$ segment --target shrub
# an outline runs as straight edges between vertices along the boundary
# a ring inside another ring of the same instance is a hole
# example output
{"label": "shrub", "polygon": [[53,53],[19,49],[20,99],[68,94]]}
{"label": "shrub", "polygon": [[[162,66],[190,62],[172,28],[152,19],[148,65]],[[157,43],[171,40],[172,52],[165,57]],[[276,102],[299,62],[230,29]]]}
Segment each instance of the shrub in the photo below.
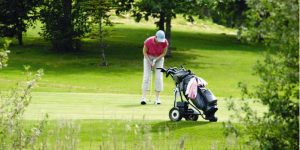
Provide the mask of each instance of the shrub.
{"label": "shrub", "polygon": [[1,92],[0,103],[0,149],[21,149],[28,148],[32,147],[35,143],[37,139],[43,131],[44,126],[46,122],[47,114],[45,119],[40,121],[29,130],[25,128],[25,123],[23,119],[23,116],[25,109],[29,104],[31,100],[31,92],[37,81],[40,80],[43,74],[43,70],[38,70],[36,74],[32,74],[32,73],[28,71],[29,67],[25,67],[26,69],[27,78],[26,82],[22,82],[18,83],[17,87],[13,89],[8,92]]}

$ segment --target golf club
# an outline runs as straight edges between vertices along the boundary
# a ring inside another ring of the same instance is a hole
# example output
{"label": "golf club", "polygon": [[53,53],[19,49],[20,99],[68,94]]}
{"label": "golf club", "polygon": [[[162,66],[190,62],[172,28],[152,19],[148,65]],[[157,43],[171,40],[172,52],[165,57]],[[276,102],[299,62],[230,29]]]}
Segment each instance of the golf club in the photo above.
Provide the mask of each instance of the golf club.
{"label": "golf club", "polygon": [[149,96],[149,100],[147,101],[151,102],[152,96],[152,92],[153,88],[152,90],[153,86],[153,82],[152,84],[153,80],[153,68],[155,68],[156,59],[154,59],[152,63],[151,69],[150,82],[150,89],[149,93],[150,91]]}
{"label": "golf club", "polygon": [[151,67],[151,71],[150,80],[150,86],[149,97],[148,102],[151,102],[152,97],[152,93],[153,83],[152,84],[153,80],[153,67]]}

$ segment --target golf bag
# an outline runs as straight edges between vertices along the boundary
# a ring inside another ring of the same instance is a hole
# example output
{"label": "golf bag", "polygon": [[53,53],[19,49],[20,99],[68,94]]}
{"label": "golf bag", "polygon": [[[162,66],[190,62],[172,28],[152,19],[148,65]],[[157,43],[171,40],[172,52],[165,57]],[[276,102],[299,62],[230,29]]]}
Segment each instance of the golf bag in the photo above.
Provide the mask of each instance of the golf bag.
{"label": "golf bag", "polygon": [[[188,87],[189,82],[194,78],[199,78],[189,70],[187,70],[182,67],[180,68],[171,68],[167,69],[161,68],[156,68],[162,70],[160,71],[166,73],[166,77],[171,76],[175,83],[177,88],[178,88],[180,94],[182,102],[174,102],[174,106],[174,107],[178,107],[179,106],[175,106],[175,104],[183,105],[187,105],[191,103],[189,103],[190,100],[195,107],[196,107],[199,112],[199,113],[195,112],[191,114],[194,115],[200,115],[205,119],[212,121],[217,121],[217,119],[214,115],[217,110],[218,110],[216,97],[214,95],[209,89],[205,88],[205,84],[200,84],[202,85],[197,86],[197,92],[196,97],[192,99],[187,96],[186,91]],[[179,108],[180,112],[183,117],[187,115],[184,114],[188,113],[189,114],[187,107],[189,106],[182,106],[187,109],[182,109]],[[182,96],[181,95],[185,95],[184,96],[187,101],[188,102],[183,102]],[[203,111],[204,117],[202,114],[199,110]],[[175,100],[176,101],[176,97]]]}

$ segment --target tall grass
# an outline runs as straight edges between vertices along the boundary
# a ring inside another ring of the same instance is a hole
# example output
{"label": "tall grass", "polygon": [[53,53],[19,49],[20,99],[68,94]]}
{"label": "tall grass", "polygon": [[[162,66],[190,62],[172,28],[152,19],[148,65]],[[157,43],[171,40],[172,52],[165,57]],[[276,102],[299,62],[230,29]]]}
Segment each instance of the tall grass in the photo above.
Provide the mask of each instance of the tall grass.
{"label": "tall grass", "polygon": [[43,130],[45,123],[45,119],[40,121],[27,131],[24,127],[23,115],[27,106],[28,106],[31,100],[31,92],[36,83],[40,79],[43,74],[43,70],[39,70],[35,75],[28,71],[29,67],[26,67],[26,73],[27,79],[23,82],[17,83],[17,87],[8,92],[2,92],[0,96],[0,149],[20,149],[29,148],[33,147],[37,139],[40,135]]}

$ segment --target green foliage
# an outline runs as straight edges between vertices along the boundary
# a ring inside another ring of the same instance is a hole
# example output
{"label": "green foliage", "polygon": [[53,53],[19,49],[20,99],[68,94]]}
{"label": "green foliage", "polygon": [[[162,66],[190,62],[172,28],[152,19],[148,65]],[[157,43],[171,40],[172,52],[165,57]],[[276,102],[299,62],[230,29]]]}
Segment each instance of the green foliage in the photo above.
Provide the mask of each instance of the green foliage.
{"label": "green foliage", "polygon": [[299,107],[298,103],[299,99],[299,40],[299,6],[297,0],[285,1],[276,0],[270,1],[248,0],[249,9],[248,14],[249,20],[246,28],[243,30],[242,34],[248,41],[257,42],[263,41],[267,46],[269,51],[267,53],[263,62],[259,61],[254,68],[255,74],[259,76],[261,82],[256,86],[254,91],[249,91],[245,85],[241,84],[244,95],[255,99],[269,108],[267,112],[262,117],[258,117],[256,113],[251,109],[250,105],[245,105],[241,107],[241,111],[246,112],[246,115],[237,117],[245,126],[243,133],[249,136],[249,140],[257,141],[260,148],[263,149],[298,149],[299,143]]}
{"label": "green foliage", "polygon": [[9,46],[11,41],[6,39],[5,38],[3,48],[0,48],[0,70],[4,68],[5,67],[7,67],[8,56],[8,52],[9,54],[10,52],[8,49]]}
{"label": "green foliage", "polygon": [[[168,26],[168,20],[169,18],[171,24],[171,18],[176,18],[176,14],[183,14],[183,16],[189,21],[193,21],[194,19],[190,16],[198,14],[199,10],[200,8],[201,10],[201,5],[202,3],[196,0],[180,1],[182,0],[143,0],[141,1],[131,2],[132,6],[133,7],[125,7],[128,8],[132,8],[133,17],[134,17],[137,22],[138,22],[142,19],[149,20],[149,17],[158,18],[160,19],[155,23],[160,30],[166,30],[166,32],[168,32],[167,30],[170,30]],[[125,0],[120,0],[123,1]],[[166,29],[165,28],[166,25]]]}
{"label": "green foliage", "polygon": [[217,23],[218,24],[224,25],[228,27],[240,27],[243,23],[246,17],[245,16],[245,11],[249,10],[245,0],[218,0],[216,1],[211,2],[210,7],[209,13],[205,15],[207,15],[212,18],[213,22]]}
{"label": "green foliage", "polygon": [[245,0],[218,0],[214,1],[204,0],[185,0],[187,1],[169,0],[158,1],[148,0],[141,0],[143,1],[132,2],[132,7],[128,7],[133,9],[133,15],[138,22],[143,18],[148,21],[149,16],[156,18],[160,17],[162,13],[167,14],[171,14],[174,18],[178,14],[183,14],[187,21],[193,22],[194,20],[193,16],[197,16],[200,18],[211,18],[215,23],[227,26],[228,27],[240,27],[245,19],[245,11],[248,10],[248,7]]}
{"label": "green foliage", "polygon": [[[119,0],[120,5],[121,4],[125,3],[125,8],[123,7],[117,7],[121,10],[117,9],[117,13],[119,13],[122,11],[127,11],[131,9],[132,9],[133,15],[133,16],[138,23],[141,19],[143,19],[148,20],[150,16],[151,17],[156,18],[167,17],[168,15],[175,18],[177,13],[178,14],[182,14],[186,17],[188,21],[194,21],[188,19],[194,19],[189,15],[199,15],[199,10],[205,2],[201,0],[188,0],[184,1],[180,0],[149,0],[135,1],[135,2],[131,0]],[[159,26],[159,21],[155,23]]]}
{"label": "green foliage", "polygon": [[83,2],[83,8],[86,13],[92,18],[92,23],[98,24],[104,22],[102,23],[106,25],[110,25],[112,24],[110,20],[110,14],[109,14],[112,9],[112,2],[109,0],[90,0]]}
{"label": "green foliage", "polygon": [[245,13],[248,9],[248,7],[245,0],[216,0],[212,1],[208,0],[189,0],[185,1],[181,1],[180,3],[176,3],[177,6],[175,10],[177,13],[181,13],[185,17],[187,21],[193,22],[194,21],[194,17],[197,16],[202,19],[206,18],[211,19],[215,23],[229,27],[233,28],[242,26],[244,21],[246,17]]}
{"label": "green foliage", "polygon": [[26,31],[28,27],[32,26],[34,22],[37,18],[37,7],[40,5],[41,1],[37,0],[27,0],[17,1],[5,0],[1,0],[0,3],[0,36],[7,36],[11,37],[16,36],[18,37],[19,43],[21,45],[23,44],[22,37],[22,33]]}
{"label": "green foliage", "polygon": [[108,35],[108,31],[106,30],[104,30],[104,26],[112,26],[112,22],[110,20],[110,16],[109,12],[111,11],[112,7],[112,1],[108,0],[88,0],[90,1],[86,1],[83,5],[84,9],[89,16],[90,16],[92,21],[91,22],[98,25],[98,33],[100,41],[100,48],[102,52],[101,56],[102,58],[102,62],[100,62],[100,65],[103,66],[108,66],[108,63],[106,59],[105,50],[106,46],[104,42],[104,38]]}
{"label": "green foliage", "polygon": [[44,23],[42,36],[46,39],[51,41],[53,48],[53,50],[58,51],[62,51],[67,52],[81,49],[80,48],[80,39],[84,34],[90,30],[89,27],[88,17],[85,11],[81,7],[81,0],[57,0],[59,1],[51,0],[45,0],[41,7],[40,14],[40,19],[42,23]]}
{"label": "green foliage", "polygon": [[26,108],[29,104],[31,100],[31,92],[37,81],[40,80],[43,74],[43,70],[38,70],[36,74],[32,75],[32,73],[28,71],[29,67],[25,67],[27,74],[27,80],[23,83],[18,83],[17,87],[6,93],[1,93],[0,102],[0,149],[32,149],[32,148],[43,131],[46,121],[45,119],[39,122],[35,125],[29,130],[25,128],[23,117],[24,112]]}
{"label": "green foliage", "polygon": [[124,12],[128,12],[129,11],[133,8],[134,0],[114,0],[113,3],[113,4],[116,9],[116,14],[119,15]]}

